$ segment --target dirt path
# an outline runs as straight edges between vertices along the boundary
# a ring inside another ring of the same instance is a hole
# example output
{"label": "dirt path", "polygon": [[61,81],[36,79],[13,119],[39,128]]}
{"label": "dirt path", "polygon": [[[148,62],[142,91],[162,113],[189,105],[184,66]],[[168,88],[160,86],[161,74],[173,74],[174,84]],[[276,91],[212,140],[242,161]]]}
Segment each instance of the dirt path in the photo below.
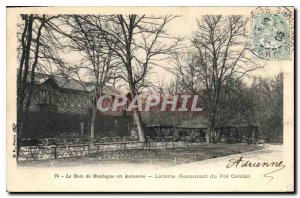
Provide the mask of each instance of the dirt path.
{"label": "dirt path", "polygon": [[178,165],[173,168],[178,168],[180,167],[188,169],[191,169],[196,167],[199,168],[207,168],[212,166],[213,163],[213,167],[224,167],[224,165],[228,163],[229,160],[233,159],[237,159],[241,157],[242,155],[243,159],[243,160],[256,161],[268,161],[266,162],[277,161],[282,160],[283,155],[282,154],[283,146],[281,145],[265,145],[263,149],[237,154],[229,155],[221,157],[194,162]]}

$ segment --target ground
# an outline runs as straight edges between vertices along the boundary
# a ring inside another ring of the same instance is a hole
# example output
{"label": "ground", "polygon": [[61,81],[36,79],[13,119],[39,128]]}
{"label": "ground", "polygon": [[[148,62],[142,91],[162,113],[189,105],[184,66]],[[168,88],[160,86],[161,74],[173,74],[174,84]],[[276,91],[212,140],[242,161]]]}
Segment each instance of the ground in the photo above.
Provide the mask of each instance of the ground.
{"label": "ground", "polygon": [[[98,185],[97,190],[104,191],[110,186],[112,186],[111,191],[136,191],[137,189],[148,192],[153,191],[160,191],[165,192],[171,189],[177,189],[190,192],[195,191],[210,192],[223,191],[245,191],[245,189],[255,192],[266,191],[293,191],[293,165],[288,159],[283,157],[283,145],[260,145],[262,146],[234,144],[229,145],[223,144],[214,144],[212,145],[202,145],[196,148],[190,148],[171,150],[159,153],[155,158],[150,159],[146,158],[137,160],[119,160],[105,161],[94,158],[90,158],[86,157],[21,163],[19,168],[17,168],[15,174],[18,180],[30,181],[21,185],[24,188],[30,188],[33,181],[37,188],[44,189],[49,185],[55,185],[55,189],[59,191],[65,191],[66,184],[76,191],[84,186],[84,190],[88,192],[95,190],[95,185]],[[227,167],[232,159],[237,160],[242,158],[253,163],[275,163],[283,162],[284,169],[278,166],[264,167],[243,167],[240,163],[239,167]],[[192,176],[197,176],[197,178],[189,179]]]}
{"label": "ground", "polygon": [[201,167],[203,168],[207,166],[209,167],[212,163],[217,165],[218,164],[223,164],[219,162],[227,162],[231,159],[237,159],[241,156],[243,156],[243,158],[253,162],[262,160],[267,162],[278,161],[282,160],[283,145],[274,145],[268,144],[263,147],[263,148],[256,150],[251,151],[249,152],[245,152],[241,154],[237,154],[227,155],[222,157],[200,161],[194,162],[187,164],[181,165],[182,167],[189,168],[197,167],[197,168]]}
{"label": "ground", "polygon": [[156,155],[150,157],[146,157],[142,159],[127,159],[109,160],[111,161],[97,159],[97,158],[86,157],[70,158],[53,160],[49,160],[29,162],[23,162],[18,165],[23,166],[33,166],[46,167],[53,166],[51,167],[82,166],[86,166],[99,164],[100,167],[102,163],[103,164],[117,165],[120,164],[129,164],[137,166],[151,166],[156,168],[173,166],[175,165],[184,164],[201,161],[213,158],[218,158],[224,156],[252,151],[256,152],[260,152],[259,150],[263,148],[262,146],[241,144],[211,144],[207,145],[203,145],[195,147],[179,148],[174,149],[162,150],[158,151]]}

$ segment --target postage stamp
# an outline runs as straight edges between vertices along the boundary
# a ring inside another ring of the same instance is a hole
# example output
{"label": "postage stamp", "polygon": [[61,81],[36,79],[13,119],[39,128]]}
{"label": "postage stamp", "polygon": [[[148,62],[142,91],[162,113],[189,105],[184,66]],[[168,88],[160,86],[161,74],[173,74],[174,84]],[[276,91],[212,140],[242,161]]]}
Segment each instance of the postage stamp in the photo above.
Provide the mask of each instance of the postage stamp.
{"label": "postage stamp", "polygon": [[266,59],[278,59],[276,60],[285,59],[290,59],[292,51],[293,36],[293,32],[291,32],[291,28],[294,24],[289,19],[293,17],[288,9],[279,9],[269,8],[264,8],[255,9],[257,10],[252,13],[253,22],[252,39],[252,50],[255,57]]}

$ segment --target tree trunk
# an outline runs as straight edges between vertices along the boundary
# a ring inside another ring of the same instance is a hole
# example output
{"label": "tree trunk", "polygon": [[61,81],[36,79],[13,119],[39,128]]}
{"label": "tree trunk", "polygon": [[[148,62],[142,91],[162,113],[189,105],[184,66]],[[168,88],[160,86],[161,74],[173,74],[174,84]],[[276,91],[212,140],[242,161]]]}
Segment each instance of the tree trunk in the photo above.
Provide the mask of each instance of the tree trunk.
{"label": "tree trunk", "polygon": [[[27,37],[27,41],[25,48],[22,49],[24,54],[22,64],[24,61],[24,65],[21,65],[19,69],[23,68],[23,66],[24,66],[24,70],[18,78],[19,80],[17,96],[17,159],[18,161],[20,151],[22,138],[23,128],[25,118],[24,113],[24,106],[25,92],[27,81],[27,77],[29,69],[30,50],[32,39],[32,31],[33,19],[33,15],[30,15],[28,20],[30,20],[25,25],[29,26],[27,28],[27,33],[28,31]],[[24,47],[24,45],[21,46]]]}
{"label": "tree trunk", "polygon": [[210,143],[213,143],[213,140],[215,132],[216,118],[216,108],[214,108],[213,114],[211,118],[211,125],[209,134],[210,136]]}
{"label": "tree trunk", "polygon": [[[144,130],[142,122],[142,120],[140,112],[139,113],[138,109],[133,109],[133,116],[136,123],[137,128],[138,132],[139,140],[141,142],[146,142]],[[135,88],[135,87],[133,84],[132,86],[133,82],[130,87],[131,89],[132,100],[137,94]]]}
{"label": "tree trunk", "polygon": [[91,123],[91,130],[90,137],[92,141],[95,137],[95,127],[96,113],[97,109],[95,108],[93,111]]}
{"label": "tree trunk", "polygon": [[[93,106],[93,110],[91,122],[91,126],[90,133],[91,143],[95,142],[94,141],[95,135],[95,125],[97,114],[97,97],[98,91],[97,93],[98,87],[97,89],[98,84],[97,82],[96,89],[94,97],[95,101],[95,106]],[[100,88],[99,95],[100,98],[102,93],[101,89]]]}
{"label": "tree trunk", "polygon": [[205,130],[205,136],[206,134],[205,139],[206,137],[206,143],[209,144],[211,143],[210,136],[210,132],[209,128],[206,132]]}
{"label": "tree trunk", "polygon": [[145,139],[144,130],[143,128],[141,116],[139,111],[135,109],[133,113],[134,119],[136,123],[138,131],[139,140],[140,142],[144,142],[146,141]]}

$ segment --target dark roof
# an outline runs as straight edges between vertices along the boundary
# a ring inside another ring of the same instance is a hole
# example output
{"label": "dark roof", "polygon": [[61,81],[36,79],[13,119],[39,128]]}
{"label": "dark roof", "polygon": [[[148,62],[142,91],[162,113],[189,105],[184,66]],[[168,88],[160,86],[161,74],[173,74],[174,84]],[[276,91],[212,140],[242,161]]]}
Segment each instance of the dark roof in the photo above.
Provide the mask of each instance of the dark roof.
{"label": "dark roof", "polygon": [[[176,128],[183,128],[192,129],[190,128],[197,129],[203,129],[210,128],[209,124],[208,119],[202,116],[195,118],[194,119],[185,121],[179,125],[176,126]],[[249,121],[243,120],[236,120],[232,121],[229,121],[225,123],[220,126],[216,126],[217,128],[220,127],[224,128],[225,127],[243,127],[254,126],[258,126],[258,124],[247,122]]]}
{"label": "dark roof", "polygon": [[187,120],[182,123],[181,124],[176,126],[176,128],[189,128],[202,129],[209,128],[208,121],[205,117],[201,116],[196,118],[195,118],[191,120]]}
{"label": "dark roof", "polygon": [[258,124],[256,123],[252,123],[246,120],[232,120],[230,121],[229,121],[223,124],[221,127],[225,128],[226,127],[243,127],[254,126],[258,126]]}
{"label": "dark roof", "polygon": [[[59,88],[66,89],[81,91],[85,91],[90,92],[94,89],[94,87],[92,83],[84,82],[81,83],[80,81],[61,76],[49,75],[50,74],[35,73],[35,77],[34,80],[35,84],[42,84],[51,79],[57,84]],[[121,95],[122,93],[112,87],[108,87],[106,85],[103,89],[103,93],[105,94],[114,95]],[[31,77],[31,72],[29,72],[29,74],[27,77],[27,82],[29,82]]]}
{"label": "dark roof", "polygon": [[172,125],[168,125],[154,124],[149,124],[151,125],[147,125],[146,128],[170,128],[174,126]]}

